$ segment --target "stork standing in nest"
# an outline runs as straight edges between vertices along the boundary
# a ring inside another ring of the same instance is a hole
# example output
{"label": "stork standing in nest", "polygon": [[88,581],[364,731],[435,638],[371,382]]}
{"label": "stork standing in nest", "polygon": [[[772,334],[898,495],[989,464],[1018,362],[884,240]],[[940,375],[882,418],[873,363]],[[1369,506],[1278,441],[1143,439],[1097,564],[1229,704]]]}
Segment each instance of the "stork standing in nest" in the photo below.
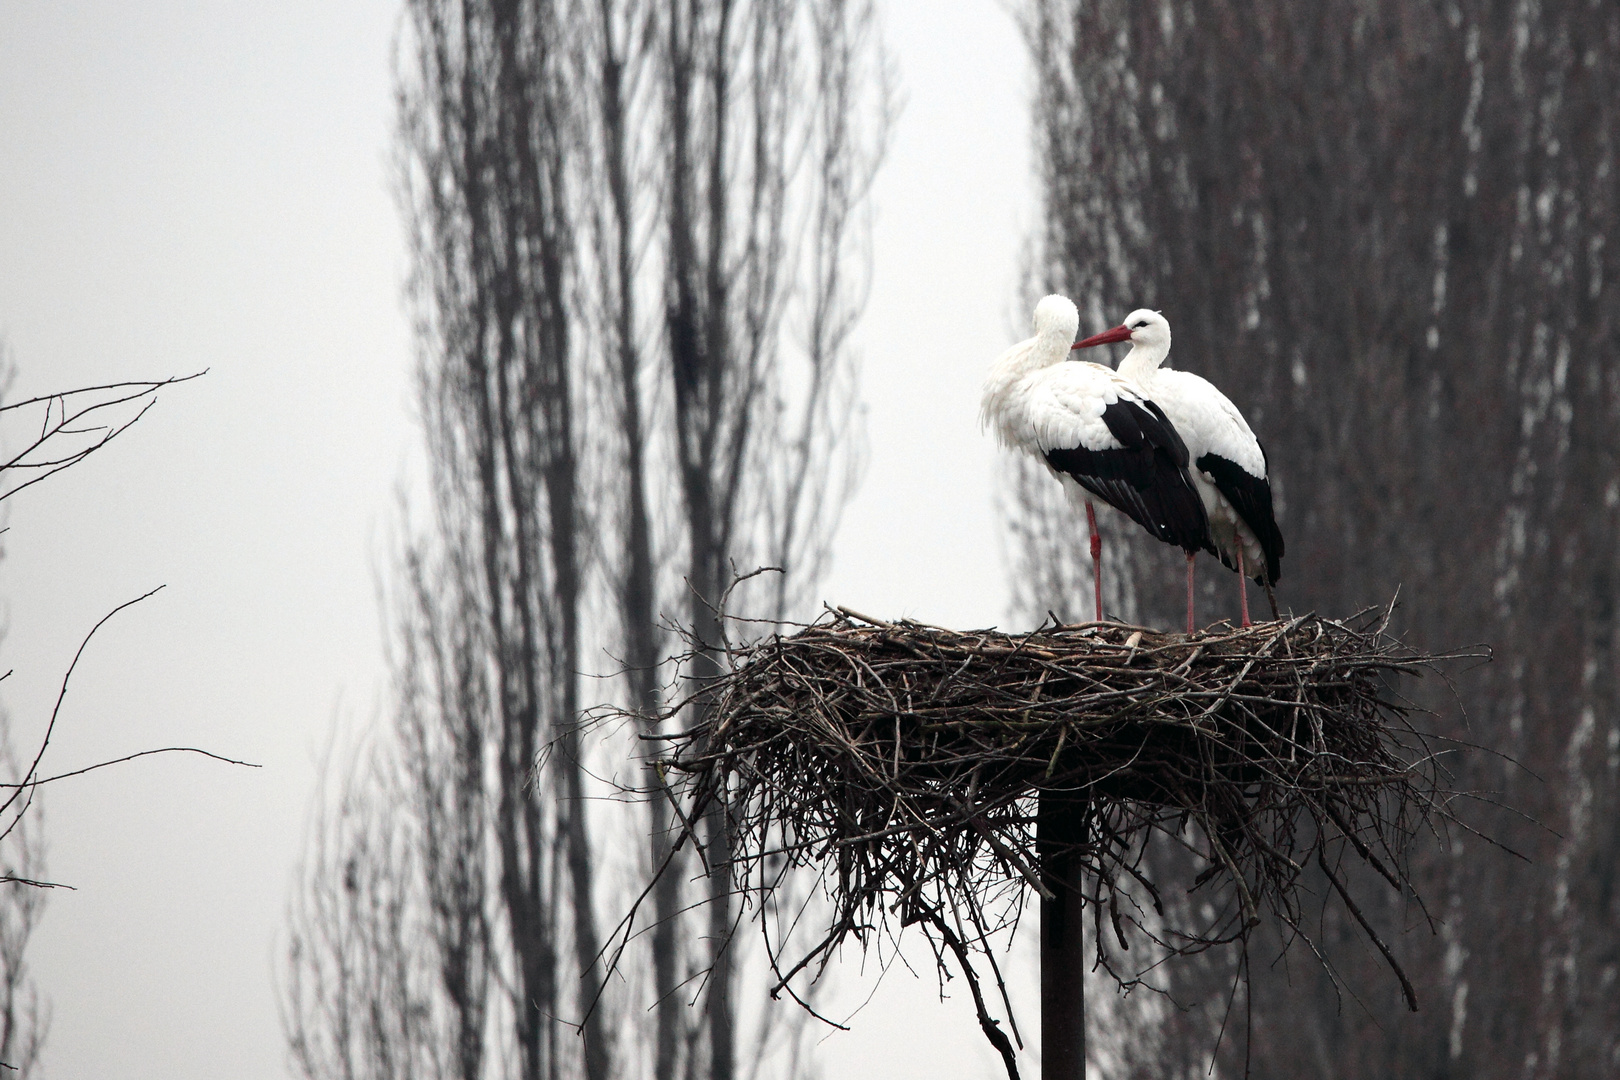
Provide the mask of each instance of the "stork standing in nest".
{"label": "stork standing in nest", "polygon": [[1159,540],[1182,547],[1189,559],[1188,630],[1192,632],[1191,559],[1208,544],[1210,526],[1205,504],[1189,475],[1189,452],[1174,424],[1137,381],[1104,365],[1070,360],[1079,321],[1076,306],[1066,297],[1051,294],[1040,301],[1034,315],[1035,336],[1009,348],[990,366],[981,397],[981,423],[994,430],[1001,444],[1032,454],[1050,468],[1077,503],[1083,503],[1089,527],[1097,620],[1102,620],[1100,572],[1101,543],[1092,498],[1098,498],[1129,516]]}
{"label": "stork standing in nest", "polygon": [[[1178,430],[1192,462],[1191,476],[1207,513],[1209,535],[1205,547],[1240,575],[1242,626],[1250,626],[1245,578],[1251,576],[1265,588],[1274,616],[1278,615],[1273,587],[1278,578],[1285,543],[1274,517],[1265,451],[1236,406],[1216,387],[1196,374],[1161,368],[1170,351],[1171,333],[1167,320],[1158,312],[1138,308],[1121,325],[1073,344],[1073,350],[1130,340],[1132,347],[1117,371],[1149,394]],[[1187,547],[1188,575],[1189,633],[1192,625],[1192,585],[1194,549]]]}

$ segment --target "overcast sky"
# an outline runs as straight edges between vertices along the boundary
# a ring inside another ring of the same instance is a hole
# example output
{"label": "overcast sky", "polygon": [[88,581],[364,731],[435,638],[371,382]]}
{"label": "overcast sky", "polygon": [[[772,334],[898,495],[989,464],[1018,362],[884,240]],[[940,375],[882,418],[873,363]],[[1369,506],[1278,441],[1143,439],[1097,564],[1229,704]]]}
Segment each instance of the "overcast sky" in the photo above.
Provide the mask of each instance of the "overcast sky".
{"label": "overcast sky", "polygon": [[[50,877],[77,890],[54,892],[29,957],[55,1014],[44,1063],[53,1078],[258,1079],[287,1075],[272,978],[316,765],[335,726],[356,732],[378,713],[384,687],[375,581],[390,552],[396,492],[417,448],[409,381],[411,356],[401,301],[403,237],[389,189],[391,54],[398,0],[242,2],[0,0],[0,335],[18,371],[10,397],[209,369],[207,377],[167,391],[141,424],[93,459],[11,501],[0,576],[4,613],[0,693],[18,747],[34,746],[79,639],[107,610],[160,584],[166,589],[106,625],[80,664],[44,765],[54,772],[156,746],[192,745],[263,764],[253,771],[186,757],[152,758],[55,785],[44,798]],[[877,189],[876,281],[861,339],[870,459],[864,486],[845,515],[826,598],[875,614],[978,627],[1004,621],[1007,594],[991,490],[998,459],[976,424],[977,386],[988,361],[1025,329],[1031,300],[1016,293],[1019,253],[1034,220],[1027,131],[1028,70],[1011,19],[995,0],[946,4],[880,3],[906,103]],[[820,1044],[825,1075],[978,1076],[998,1067],[979,1035],[965,994],[938,1005],[932,982],[892,974],[854,1028]],[[871,989],[851,971],[845,993]]]}

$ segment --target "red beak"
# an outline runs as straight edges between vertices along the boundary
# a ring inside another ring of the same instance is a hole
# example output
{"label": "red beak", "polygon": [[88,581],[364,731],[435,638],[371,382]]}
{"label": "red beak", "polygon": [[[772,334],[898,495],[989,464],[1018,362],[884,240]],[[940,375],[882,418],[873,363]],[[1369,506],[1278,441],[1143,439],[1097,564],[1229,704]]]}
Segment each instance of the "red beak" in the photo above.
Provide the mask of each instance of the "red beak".
{"label": "red beak", "polygon": [[1072,345],[1070,349],[1078,349],[1130,340],[1132,330],[1124,324],[1114,328],[1084,339]]}

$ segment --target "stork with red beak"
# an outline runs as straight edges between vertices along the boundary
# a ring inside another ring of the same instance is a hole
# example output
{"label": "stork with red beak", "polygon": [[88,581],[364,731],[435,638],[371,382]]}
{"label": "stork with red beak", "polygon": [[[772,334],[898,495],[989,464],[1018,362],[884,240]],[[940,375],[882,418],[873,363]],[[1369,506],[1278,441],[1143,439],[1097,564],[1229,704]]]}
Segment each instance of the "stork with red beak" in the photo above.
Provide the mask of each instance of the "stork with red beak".
{"label": "stork with red beak", "polygon": [[[1285,543],[1275,520],[1265,452],[1236,406],[1212,384],[1193,373],[1161,368],[1171,348],[1170,324],[1157,312],[1141,309],[1132,312],[1121,325],[1073,344],[1073,350],[1130,340],[1132,348],[1118,367],[1118,374],[1142,388],[1169,418],[1184,441],[1191,461],[1190,474],[1207,514],[1209,533],[1204,546],[1240,575],[1242,624],[1250,625],[1245,578],[1251,576],[1266,589],[1275,618],[1277,612],[1273,586],[1277,580]],[[1188,547],[1189,631],[1192,625],[1192,585],[1194,550]]]}
{"label": "stork with red beak", "polygon": [[1083,503],[1089,524],[1097,620],[1102,620],[1100,570],[1101,538],[1096,526],[1093,496],[1120,510],[1162,541],[1183,547],[1189,558],[1207,543],[1209,524],[1204,503],[1190,478],[1188,449],[1163,410],[1129,376],[1100,364],[1069,361],[1078,324],[1076,305],[1063,296],[1048,295],[1035,308],[1035,336],[1009,348],[990,366],[981,397],[981,420],[1004,445],[1027,452],[1047,465],[1077,503]]}

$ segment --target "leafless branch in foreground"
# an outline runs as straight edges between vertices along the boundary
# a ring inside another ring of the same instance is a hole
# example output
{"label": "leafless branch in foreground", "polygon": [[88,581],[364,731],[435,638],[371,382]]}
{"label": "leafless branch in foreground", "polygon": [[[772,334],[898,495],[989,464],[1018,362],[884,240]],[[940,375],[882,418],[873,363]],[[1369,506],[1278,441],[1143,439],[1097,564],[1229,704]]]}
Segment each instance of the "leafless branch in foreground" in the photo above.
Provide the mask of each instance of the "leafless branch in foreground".
{"label": "leafless branch in foreground", "polygon": [[[38,430],[28,438],[22,449],[0,463],[0,501],[87,458],[137,423],[155,403],[157,393],[166,387],[190,381],[207,373],[206,369],[195,374],[158,380],[122,382],[69,390],[0,405],[0,420],[15,425],[37,413]],[[31,419],[25,430],[34,430]]]}
{"label": "leafless branch in foreground", "polygon": [[[93,636],[115,615],[159,591],[154,590],[115,607],[86,633],[63,677],[45,730],[29,763],[15,781],[0,782],[0,791],[9,792],[0,803],[0,885],[17,886],[0,891],[0,1069],[26,1077],[36,1070],[49,1026],[49,1008],[28,973],[25,950],[44,909],[45,890],[67,886],[45,879],[45,847],[35,797],[41,786],[154,754],[179,752],[194,753],[239,766],[248,764],[192,747],[167,747],[144,751],[43,777],[39,772],[67,695],[69,683]],[[0,463],[0,502],[84,460],[133,426],[152,406],[160,389],[199,377],[201,372],[188,376],[107,384],[54,393],[0,405],[0,420],[7,435],[22,425],[22,448]],[[0,761],[14,767],[9,718],[0,712]]]}

